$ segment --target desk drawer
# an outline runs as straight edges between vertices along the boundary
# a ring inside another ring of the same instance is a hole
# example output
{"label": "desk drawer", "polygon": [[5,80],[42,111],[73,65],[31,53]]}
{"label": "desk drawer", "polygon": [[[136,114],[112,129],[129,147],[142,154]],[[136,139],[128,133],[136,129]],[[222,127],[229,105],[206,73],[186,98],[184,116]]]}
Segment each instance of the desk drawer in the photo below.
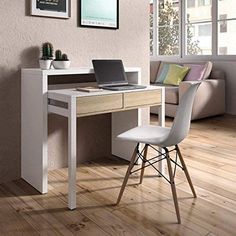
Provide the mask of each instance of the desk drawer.
{"label": "desk drawer", "polygon": [[111,95],[102,95],[87,97],[83,97],[77,98],[77,115],[94,114],[96,114],[112,111],[123,108],[122,99],[122,94],[115,94]]}
{"label": "desk drawer", "polygon": [[150,105],[160,104],[161,102],[161,91],[159,90],[154,90],[150,91],[144,91],[125,93],[124,96],[124,107],[126,108],[133,107],[137,107],[141,106]]}

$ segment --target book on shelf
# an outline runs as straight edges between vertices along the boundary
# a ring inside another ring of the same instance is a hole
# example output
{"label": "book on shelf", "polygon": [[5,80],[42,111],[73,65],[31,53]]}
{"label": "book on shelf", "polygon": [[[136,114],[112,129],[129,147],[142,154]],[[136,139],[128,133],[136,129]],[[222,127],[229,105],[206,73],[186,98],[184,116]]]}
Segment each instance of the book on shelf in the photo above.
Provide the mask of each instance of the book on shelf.
{"label": "book on shelf", "polygon": [[103,91],[103,89],[98,87],[95,87],[90,86],[86,87],[77,87],[76,89],[77,91],[88,92],[99,92]]}

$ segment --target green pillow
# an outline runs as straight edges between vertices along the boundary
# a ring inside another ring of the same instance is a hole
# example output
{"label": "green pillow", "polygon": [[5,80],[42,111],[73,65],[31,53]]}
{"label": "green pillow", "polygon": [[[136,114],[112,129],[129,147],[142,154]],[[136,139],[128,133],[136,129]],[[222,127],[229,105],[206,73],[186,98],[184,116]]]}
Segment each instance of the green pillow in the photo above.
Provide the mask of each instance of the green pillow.
{"label": "green pillow", "polygon": [[181,81],[182,81],[189,71],[191,69],[188,67],[182,66],[175,64],[170,64],[169,67],[169,69],[165,79],[163,82],[164,84],[175,85],[179,85]]}

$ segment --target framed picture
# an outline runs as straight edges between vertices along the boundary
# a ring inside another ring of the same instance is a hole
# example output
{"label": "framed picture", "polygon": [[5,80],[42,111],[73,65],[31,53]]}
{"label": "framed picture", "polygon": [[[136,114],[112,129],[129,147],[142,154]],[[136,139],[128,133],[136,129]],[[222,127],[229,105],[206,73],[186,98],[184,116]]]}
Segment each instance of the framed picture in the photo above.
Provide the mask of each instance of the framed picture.
{"label": "framed picture", "polygon": [[69,18],[70,16],[70,0],[31,0],[31,15],[38,16],[52,17],[61,18]]}
{"label": "framed picture", "polygon": [[96,27],[103,28],[118,29],[119,27],[119,0],[80,0],[80,26],[85,27]]}

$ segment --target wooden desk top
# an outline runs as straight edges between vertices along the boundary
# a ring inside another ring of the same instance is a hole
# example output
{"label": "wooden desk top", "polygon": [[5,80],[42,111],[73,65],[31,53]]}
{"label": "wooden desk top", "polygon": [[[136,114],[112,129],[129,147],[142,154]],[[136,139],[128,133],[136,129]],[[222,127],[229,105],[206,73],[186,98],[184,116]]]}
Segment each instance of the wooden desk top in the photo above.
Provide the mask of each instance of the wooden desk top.
{"label": "wooden desk top", "polygon": [[[50,100],[63,102],[70,103],[71,99],[76,100],[76,113],[78,117],[99,114],[107,113],[111,112],[128,110],[133,109],[150,106],[161,105],[161,94],[164,87],[154,86],[150,85],[143,89],[128,90],[118,91],[104,90],[97,92],[82,92],[75,89],[48,90],[48,97]],[[56,113],[55,106],[50,101],[49,110],[52,112]]]}
{"label": "wooden desk top", "polygon": [[127,90],[118,91],[104,90],[97,92],[86,92],[78,91],[74,88],[70,89],[66,89],[50,90],[48,92],[48,97],[50,98],[58,95],[68,97],[87,97],[103,95],[107,95],[129,93],[135,93],[147,91],[158,90],[160,90],[164,88],[159,86],[148,85],[147,87],[143,89]]}

